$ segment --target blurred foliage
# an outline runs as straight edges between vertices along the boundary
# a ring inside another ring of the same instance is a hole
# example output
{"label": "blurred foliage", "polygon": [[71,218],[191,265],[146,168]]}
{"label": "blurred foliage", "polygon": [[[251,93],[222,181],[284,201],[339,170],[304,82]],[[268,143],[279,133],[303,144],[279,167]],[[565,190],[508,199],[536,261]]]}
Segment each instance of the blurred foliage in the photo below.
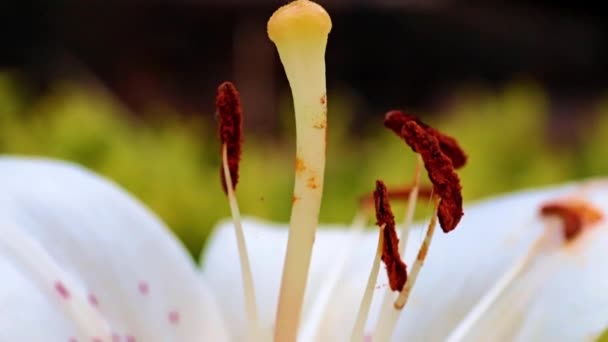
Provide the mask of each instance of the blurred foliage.
{"label": "blurred foliage", "polygon": [[[102,89],[78,84],[59,84],[43,99],[31,103],[15,78],[8,74],[0,74],[0,152],[7,154],[38,155],[75,161],[112,179],[133,193],[161,217],[185,243],[193,255],[197,255],[216,221],[229,215],[228,205],[219,185],[219,150],[211,107],[208,116],[180,116],[157,104],[144,121],[131,114]],[[455,93],[451,102],[438,113],[421,113],[434,125],[459,139],[470,157],[470,162],[461,172],[465,201],[520,188],[543,185],[607,173],[608,160],[605,156],[605,138],[608,134],[608,101],[600,103],[589,116],[585,134],[570,144],[552,144],[548,138],[549,118],[548,102],[542,90],[530,82],[515,83],[496,93],[472,88]],[[377,113],[377,127],[370,127],[364,136],[349,136],[352,109],[347,96],[330,93],[329,138],[325,195],[321,215],[322,222],[349,222],[356,210],[359,196],[373,189],[374,180],[380,178],[394,186],[407,184],[411,179],[416,156],[391,133],[382,128],[383,113]],[[293,176],[293,116],[289,96],[283,96],[280,106],[284,134],[278,142],[260,138],[260,132],[247,132],[238,193],[242,213],[285,222],[289,217]],[[396,205],[396,213],[404,212],[404,205]]]}

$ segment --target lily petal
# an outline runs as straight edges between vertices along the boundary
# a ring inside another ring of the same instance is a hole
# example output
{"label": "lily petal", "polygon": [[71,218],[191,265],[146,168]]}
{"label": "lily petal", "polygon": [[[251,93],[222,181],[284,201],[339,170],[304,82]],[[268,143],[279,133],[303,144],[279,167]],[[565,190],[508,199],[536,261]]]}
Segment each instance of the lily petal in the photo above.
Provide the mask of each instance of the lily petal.
{"label": "lily petal", "polygon": [[[465,209],[465,215],[457,230],[447,235],[438,231],[410,298],[398,321],[392,341],[443,341],[480,299],[519,256],[527,250],[542,232],[544,225],[538,217],[538,208],[543,201],[571,191],[572,185],[558,188],[518,193],[487,200]],[[350,327],[354,321],[354,315],[349,310],[363,291],[373,255],[373,245],[376,238],[374,233],[357,252],[343,282],[343,289],[337,293],[329,312],[319,339],[347,340],[349,328],[345,334],[335,327],[338,323]],[[387,281],[385,274],[380,274],[378,281],[380,286],[375,295],[367,327],[370,335],[376,324]],[[423,237],[422,227],[418,226],[410,233],[405,260],[409,264],[414,260]]]}
{"label": "lily petal", "polygon": [[[608,226],[605,220],[582,234],[578,239],[560,248],[538,258],[534,264],[508,288],[479,323],[472,328],[470,334],[466,337],[467,341],[482,341],[484,336],[494,336],[496,340],[523,341],[595,341],[608,325],[608,271],[605,263],[608,258]],[[608,193],[605,188],[590,191],[586,197],[594,206],[601,209],[604,214],[608,213]]]}
{"label": "lily petal", "polygon": [[[0,317],[0,340],[23,341],[43,340],[48,341],[92,340],[97,341],[172,341],[227,340],[227,333],[210,292],[201,282],[195,266],[183,248],[162,223],[136,200],[113,184],[85,170],[70,164],[46,160],[2,157],[0,161],[0,241],[0,271],[3,280],[0,286],[0,303],[3,308]],[[70,311],[88,315],[92,318],[81,323]],[[90,331],[101,331],[102,336],[89,336]],[[93,326],[83,330],[83,323]]]}
{"label": "lily petal", "polygon": [[[467,208],[459,229],[448,235],[438,232],[412,294],[409,302],[399,320],[393,341],[412,340],[443,341],[479,300],[518,257],[527,251],[544,229],[544,224],[538,215],[540,204],[545,201],[573,191],[575,184],[518,193],[490,199]],[[373,230],[365,234],[355,253],[351,256],[343,277],[329,304],[317,337],[321,341],[348,341],[375,251],[378,231]],[[252,263],[252,268],[264,324],[272,326],[286,239],[286,226],[254,220],[245,220],[244,226]],[[237,326],[244,326],[243,306],[239,267],[231,222],[221,224],[212,238],[204,256],[204,274],[224,305],[226,317]],[[338,231],[320,227],[315,242],[307,302],[312,300],[330,269],[337,250],[351,237],[345,230]],[[387,283],[386,274],[380,274],[378,281],[378,288],[371,308],[368,331],[375,326],[381,301]],[[409,262],[414,259],[423,235],[420,225],[410,234],[405,261]]]}
{"label": "lily petal", "polygon": [[[254,280],[255,291],[257,298],[260,322],[263,330],[272,331],[276,312],[283,260],[285,254],[287,239],[287,226],[247,217],[243,222]],[[232,221],[225,220],[218,225],[201,257],[203,264],[203,275],[221,303],[225,319],[231,323],[231,331],[233,340],[243,340],[245,332],[245,321],[243,291],[235,236]],[[304,307],[304,316],[311,309],[311,305],[320,289],[334,258],[339,253],[339,248],[349,241],[350,236],[345,236],[344,231],[334,226],[332,230],[318,231],[312,258]]]}

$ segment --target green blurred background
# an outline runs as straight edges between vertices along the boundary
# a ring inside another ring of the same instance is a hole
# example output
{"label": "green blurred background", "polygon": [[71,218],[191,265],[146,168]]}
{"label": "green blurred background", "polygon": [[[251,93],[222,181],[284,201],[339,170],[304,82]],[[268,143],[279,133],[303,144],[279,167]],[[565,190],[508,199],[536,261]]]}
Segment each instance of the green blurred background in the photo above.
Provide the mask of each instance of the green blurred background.
{"label": "green blurred background", "polygon": [[[227,79],[233,80],[242,93],[245,115],[245,141],[238,195],[242,214],[286,222],[289,218],[293,177],[294,133],[291,97],[273,46],[266,37],[265,22],[279,1],[207,1],[178,3],[159,1],[148,4],[127,1],[123,3],[93,2],[85,7],[73,1],[56,1],[32,6],[18,5],[0,10],[0,35],[6,35],[0,54],[0,153],[53,157],[73,161],[110,178],[136,195],[168,224],[196,257],[217,221],[229,215],[229,208],[219,182],[219,149],[213,103],[216,85]],[[459,140],[471,159],[461,173],[465,202],[509,191],[608,174],[608,159],[604,153],[608,124],[608,95],[605,83],[606,22],[593,17],[593,8],[562,8],[542,2],[492,3],[474,6],[456,1],[417,2],[366,1],[346,2],[323,0],[335,20],[327,53],[329,122],[328,161],[321,222],[348,224],[356,212],[359,197],[373,189],[375,179],[384,179],[390,187],[410,182],[416,156],[381,125],[385,111],[395,108],[406,108]]]}
{"label": "green blurred background", "polygon": [[[219,148],[213,121],[194,116],[184,119],[167,108],[158,107],[143,120],[135,118],[115,98],[99,87],[70,83],[57,84],[49,93],[32,104],[28,103],[19,82],[9,74],[0,75],[0,149],[1,153],[46,156],[74,161],[111,178],[134,194],[166,221],[195,256],[215,223],[230,213],[219,182]],[[459,139],[471,160],[461,172],[465,201],[508,191],[606,174],[608,170],[608,158],[604,157],[605,137],[608,132],[608,101],[599,101],[590,108],[592,119],[584,123],[584,132],[576,142],[560,143],[551,140],[546,98],[541,87],[532,82],[515,82],[496,92],[470,87],[455,91],[452,102],[437,113],[420,113],[433,124]],[[403,142],[382,127],[382,113],[376,113],[376,121],[361,134],[350,134],[348,128],[352,123],[352,108],[343,97],[329,93],[329,143],[325,195],[321,213],[321,221],[349,223],[356,211],[358,197],[373,189],[374,180],[380,178],[393,186],[405,185],[412,177],[415,157]],[[291,202],[294,140],[290,97],[281,98],[280,122],[284,125],[281,136],[271,141],[246,133],[238,195],[242,213],[279,221],[288,221]]]}

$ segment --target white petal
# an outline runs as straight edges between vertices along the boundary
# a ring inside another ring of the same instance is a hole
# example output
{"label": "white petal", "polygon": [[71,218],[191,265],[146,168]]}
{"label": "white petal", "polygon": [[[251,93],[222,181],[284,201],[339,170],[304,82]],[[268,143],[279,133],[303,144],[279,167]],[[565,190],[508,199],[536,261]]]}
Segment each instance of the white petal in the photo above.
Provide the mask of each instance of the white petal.
{"label": "white petal", "polygon": [[[209,291],[201,283],[194,264],[183,248],[160,221],[137,201],[114,185],[82,169],[68,164],[34,159],[0,158],[0,231],[0,270],[3,280],[0,286],[0,302],[3,309],[0,318],[0,340],[25,341],[35,340],[64,341],[80,336],[73,318],[68,315],[61,301],[61,291],[68,291],[70,300],[82,300],[108,322],[112,333],[124,339],[129,335],[140,341],[177,341],[226,340],[226,332]],[[37,259],[28,258],[33,267],[27,267],[28,259],[18,257],[19,249],[38,248]],[[44,333],[44,338],[35,338],[37,333]],[[58,291],[56,281],[64,288]]]}
{"label": "white petal", "polygon": [[[408,304],[399,321],[393,340],[438,341],[443,340],[480,298],[494,283],[516,257],[528,248],[543,227],[537,216],[538,207],[542,201],[570,191],[573,185],[557,188],[516,194],[489,200],[465,209],[465,215],[461,224],[456,231],[446,235],[438,231]],[[249,247],[258,297],[265,325],[272,324],[278,291],[286,238],[285,226],[250,220],[245,223],[247,240]],[[344,278],[334,296],[322,325],[319,340],[343,341],[348,339],[357,311],[375,251],[377,232],[373,230],[366,235],[350,261]],[[229,319],[242,325],[244,317],[239,267],[231,223],[224,223],[212,239],[204,257],[205,271],[210,284],[222,299]],[[307,301],[314,297],[337,249],[341,248],[349,236],[345,232],[320,230],[316,239]],[[378,314],[379,304],[387,283],[386,276],[383,271],[380,275],[368,326],[373,327]],[[411,232],[405,262],[412,263],[422,238],[422,230],[418,229]]]}
{"label": "white petal", "polygon": [[[608,269],[606,265],[608,258],[608,227],[605,220],[598,225],[591,228],[570,245],[552,251],[547,255],[540,256],[530,268],[513,283],[485,316],[472,330],[467,339],[482,341],[491,333],[496,340],[533,341],[594,341],[608,325]],[[608,191],[599,189],[591,193],[587,198],[608,214]]]}
{"label": "white petal", "polygon": [[[542,227],[536,218],[539,202],[567,189],[563,189],[524,193],[493,199],[465,208],[465,215],[457,230],[447,235],[438,230],[409,301],[400,318],[392,340],[396,341],[411,340],[416,341],[442,341],[463,317],[503,272],[511,260],[529,246]],[[346,340],[355,316],[351,303],[358,303],[358,297],[363,291],[373,257],[376,235],[372,233],[358,250],[342,284],[345,288],[337,293],[322,334],[323,339]],[[387,283],[386,274],[381,274],[378,283],[381,288],[376,291],[368,325],[370,334],[375,323]],[[409,266],[414,259],[423,236],[422,230],[418,228],[410,234],[405,260]],[[346,334],[335,326],[341,325],[348,326]]]}
{"label": "white petal", "polygon": [[562,250],[554,257],[557,268],[556,272],[539,290],[527,311],[522,329],[518,335],[518,341],[594,341],[608,325],[608,267],[606,263],[608,259],[608,227],[604,226],[582,237],[589,241],[584,244],[583,251],[576,251]]}
{"label": "white petal", "polygon": [[[243,223],[254,280],[255,289],[262,328],[269,332],[273,327],[287,239],[287,226],[249,218],[246,218]],[[234,340],[242,340],[245,332],[245,321],[243,291],[235,236],[231,220],[219,224],[202,256],[203,266],[203,274],[207,280],[209,285],[217,295],[227,321],[231,322],[231,330]],[[304,309],[305,316],[317,294],[334,257],[338,252],[338,248],[345,243],[344,231],[340,230],[320,230],[317,235],[313,252]]]}

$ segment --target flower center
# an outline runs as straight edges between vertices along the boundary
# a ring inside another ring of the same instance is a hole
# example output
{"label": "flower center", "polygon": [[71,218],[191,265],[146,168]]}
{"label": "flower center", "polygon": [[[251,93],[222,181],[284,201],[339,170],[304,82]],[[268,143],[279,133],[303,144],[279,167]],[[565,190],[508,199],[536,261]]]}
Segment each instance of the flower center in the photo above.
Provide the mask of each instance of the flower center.
{"label": "flower center", "polygon": [[[293,94],[296,123],[296,146],[295,181],[285,260],[283,269],[274,336],[275,341],[295,341],[298,336],[301,310],[305,291],[323,191],[327,126],[326,122],[327,108],[324,58],[328,35],[331,29],[331,19],[322,7],[308,0],[297,0],[278,9],[268,21],[268,35],[276,46]],[[415,116],[392,110],[385,118],[385,125],[399,135],[419,156],[412,188],[408,196],[409,203],[400,243],[396,230],[394,218],[389,205],[389,193],[384,183],[379,181],[374,195],[377,223],[381,227],[376,260],[373,265],[353,333],[354,339],[361,339],[366,321],[379,268],[379,260],[383,261],[387,267],[390,290],[400,293],[391,307],[389,293],[386,294],[379,326],[376,330],[379,340],[386,340],[391,336],[400,312],[404,307],[426,257],[433,237],[437,219],[445,233],[452,231],[458,224],[463,214],[460,181],[454,169],[463,166],[467,158],[454,139],[425,124]],[[226,190],[234,220],[245,294],[250,336],[257,340],[259,328],[251,272],[232,181],[236,182],[241,139],[240,134],[240,108],[234,87],[226,82],[219,89],[217,105],[220,118],[220,135],[222,139],[223,185]],[[434,203],[434,212],[408,280],[407,268],[400,256],[404,252],[420,188],[420,175],[423,164],[433,185],[430,193],[423,191]],[[323,297],[315,309],[322,312],[328,301]],[[356,232],[366,221],[356,220]],[[305,330],[314,332],[316,325],[312,324]],[[334,285],[328,287],[330,293]]]}

